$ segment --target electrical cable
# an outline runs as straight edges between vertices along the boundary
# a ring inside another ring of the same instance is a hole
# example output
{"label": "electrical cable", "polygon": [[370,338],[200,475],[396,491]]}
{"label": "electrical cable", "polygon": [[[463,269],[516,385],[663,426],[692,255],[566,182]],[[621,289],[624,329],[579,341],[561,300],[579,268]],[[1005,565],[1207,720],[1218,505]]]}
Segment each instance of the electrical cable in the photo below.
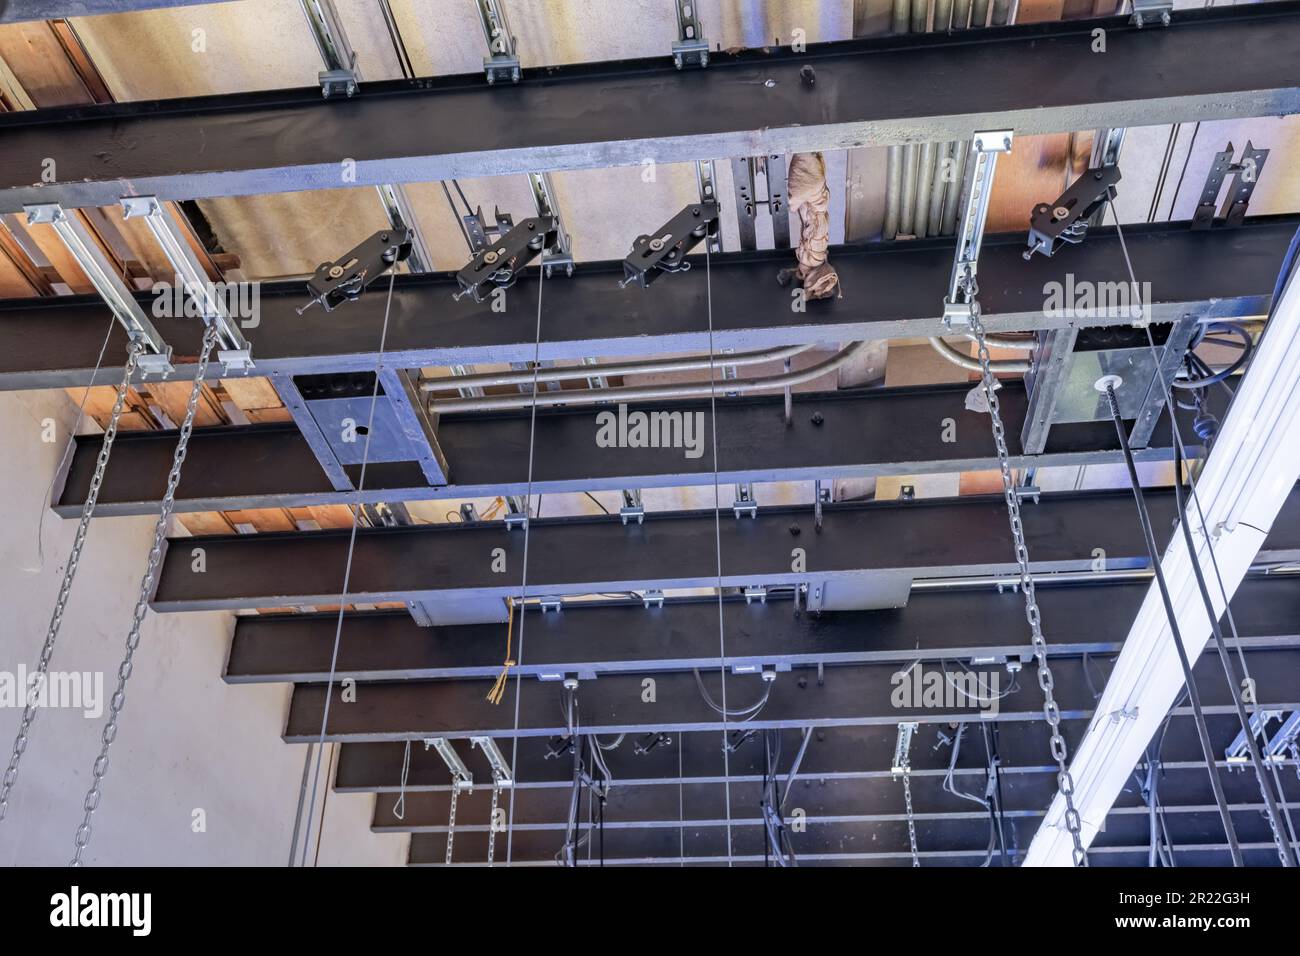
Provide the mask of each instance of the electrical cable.
{"label": "electrical cable", "polygon": [[716,713],[725,718],[739,718],[743,722],[750,720],[759,713],[766,704],[770,696],[771,688],[774,681],[764,681],[763,691],[758,701],[747,707],[734,710],[729,710],[724,706],[717,703],[709,693],[703,682],[699,669],[695,668],[693,672],[698,689],[706,704]]}
{"label": "electrical cable", "polygon": [[[538,385],[535,374],[532,386],[533,403],[530,410],[529,440],[526,489],[524,499],[525,513],[531,498],[534,472]],[[511,740],[511,768],[518,767],[519,729],[521,717],[522,674],[516,670],[513,733]],[[533,367],[535,373],[540,364],[540,346],[545,268],[539,268],[537,273],[538,293],[534,348]],[[521,586],[521,601],[526,600],[531,521],[526,512],[523,531]],[[511,787],[508,803],[506,867],[511,866],[513,845],[514,796],[518,787]],[[516,661],[523,662],[525,627],[528,615],[521,612]],[[453,180],[458,191],[460,186]]]}
{"label": "electrical cable", "polygon": [[[319,784],[321,758],[324,748],[334,684],[337,673],[338,658],[357,535],[362,509],[354,505],[349,507],[352,519],[341,591],[328,680],[325,689],[323,711],[311,792],[303,834],[303,851],[300,865],[306,866],[307,846],[310,840],[314,805]],[[387,334],[395,281],[395,271],[390,271],[390,280],[385,305],[384,315],[377,355],[368,421],[357,487],[358,493],[364,490],[374,425],[375,413],[380,386],[380,372],[383,366]],[[325,811],[322,805],[322,820]]]}
{"label": "electrical cable", "polygon": [[[708,323],[709,382],[714,506],[717,597],[719,633],[719,668],[721,680],[721,704],[724,775],[724,795],[726,815],[727,863],[729,869],[733,864],[733,845],[731,803],[726,696],[726,653],[722,575],[721,523],[716,399],[717,395],[711,284],[711,255],[709,243],[705,241],[706,285],[706,303]],[[703,681],[696,672],[697,684],[703,692]],[[765,704],[771,685],[769,681],[763,700]]]}

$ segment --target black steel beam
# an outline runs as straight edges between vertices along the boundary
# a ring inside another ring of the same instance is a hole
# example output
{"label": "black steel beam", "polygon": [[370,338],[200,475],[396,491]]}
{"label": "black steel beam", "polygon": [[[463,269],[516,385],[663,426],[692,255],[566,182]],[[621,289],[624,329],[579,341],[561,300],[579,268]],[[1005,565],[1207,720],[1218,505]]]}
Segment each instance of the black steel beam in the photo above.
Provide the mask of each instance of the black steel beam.
{"label": "black steel beam", "polygon": [[[816,531],[811,507],[763,508],[755,518],[715,520],[713,511],[649,514],[643,524],[623,525],[617,517],[533,519],[529,530],[528,594],[532,596],[694,587],[797,584],[817,580],[849,584],[871,571],[923,577],[1008,573],[1014,566],[1005,506],[1002,496],[825,505],[822,531]],[[352,536],[347,530],[170,539],[152,605],[158,611],[269,607],[338,603]],[[367,603],[448,598],[493,600],[521,594],[524,534],[493,522],[370,529],[357,532],[347,599]],[[1049,494],[1023,510],[1026,540],[1036,573],[1090,570],[1100,548],[1110,569],[1143,567],[1147,553],[1126,491]],[[1300,492],[1293,492],[1276,520],[1258,560],[1289,561],[1300,558]],[[1171,489],[1147,493],[1155,527],[1171,528],[1175,509]],[[202,565],[193,558],[196,547],[204,550]]]}
{"label": "black steel beam", "polygon": [[[726,254],[712,259],[707,279],[704,264],[645,289],[620,289],[621,262],[583,263],[573,276],[546,285],[540,343],[537,337],[537,280],[531,271],[507,292],[505,312],[493,311],[493,302],[451,301],[457,284],[451,275],[398,276],[387,330],[385,362],[401,368],[523,361],[556,359],[708,351],[710,344],[705,286],[711,282],[715,308],[712,344],[716,350],[934,335],[951,268],[952,241],[941,239],[832,248],[845,297],[807,303],[806,311],[795,311],[775,275],[790,262],[788,251]],[[1149,316],[1166,322],[1186,314],[1228,317],[1265,314],[1286,247],[1300,222],[1296,216],[1250,220],[1242,228],[1192,231],[1185,223],[1130,226],[1124,230],[1138,280],[1150,283]],[[261,284],[256,326],[245,327],[257,365],[255,375],[375,370],[387,296],[369,294],[326,317],[318,309],[296,314],[306,297],[302,283]],[[1068,324],[1121,325],[1132,323],[1128,312],[1078,319],[1045,310],[1046,285],[1073,275],[1075,284],[1128,282],[1124,256],[1112,229],[1097,229],[1067,255],[1023,261],[1024,234],[990,235],[983,244],[980,263],[982,315],[989,332],[1053,328]],[[0,390],[89,385],[112,317],[97,296],[0,301]],[[154,317],[159,332],[175,351],[176,378],[194,377],[202,324],[191,318]],[[97,383],[116,382],[125,361],[126,335],[113,329]],[[153,296],[137,295],[147,314],[152,312]],[[629,242],[642,226],[629,225]],[[215,364],[208,376],[223,376]]]}
{"label": "black steel beam", "polygon": [[[796,615],[792,601],[771,599],[766,605],[728,598],[723,607],[724,629],[729,638],[725,667],[799,666],[945,659],[1030,659],[1022,596],[1008,588],[1001,593],[991,589],[915,593],[905,608]],[[224,676],[228,683],[327,681],[333,661],[336,673],[360,681],[426,679],[478,679],[495,677],[500,670],[504,625],[492,624],[420,627],[405,610],[346,614],[335,661],[336,614],[250,616],[238,618]],[[640,602],[568,606],[560,613],[526,609],[527,653],[512,670],[527,676],[591,675],[717,668],[720,664],[716,599],[668,601],[662,608],[644,608]],[[1116,654],[1150,586],[1146,581],[1072,587],[1043,587],[1037,591],[1045,619],[1051,623],[1052,655]],[[1248,578],[1233,598],[1234,621],[1246,647],[1300,646],[1300,575]]]}
{"label": "black steel beam", "polygon": [[[743,728],[734,726],[730,738],[735,746],[724,767],[718,731],[672,734],[670,740],[644,753],[635,753],[633,737],[603,755],[611,773],[623,785],[669,785],[760,781],[764,770],[761,736],[738,742]],[[334,784],[338,792],[410,793],[449,790],[450,774],[440,756],[417,741],[411,747],[408,765],[403,742],[343,743]],[[800,766],[800,781],[867,780],[889,776],[898,731],[894,725],[815,727]],[[572,762],[547,757],[551,742],[545,738],[517,738],[500,744],[515,773],[516,789],[567,789],[572,781]],[[1054,772],[1047,725],[1042,722],[998,722],[998,752],[1006,767]],[[1204,761],[1199,740],[1189,709],[1184,708],[1171,718],[1160,756],[1168,765],[1183,766]],[[946,773],[952,751],[941,740],[952,737],[952,728],[940,725],[920,728],[912,748],[912,771],[918,775]],[[1241,730],[1235,714],[1210,715],[1206,721],[1214,752],[1221,755]],[[982,771],[985,761],[977,722],[971,722],[956,764],[959,771]],[[477,782],[491,780],[490,768],[480,750],[466,740],[449,741]],[[802,742],[802,729],[790,728],[778,732],[785,773]],[[1087,729],[1087,718],[1065,717],[1059,726],[1071,754]],[[1099,693],[1106,674],[1094,661],[1094,682]],[[404,764],[407,770],[405,788],[401,785]],[[615,738],[602,739],[608,746]]]}
{"label": "black steel beam", "polygon": [[[519,693],[518,709],[493,705],[486,700],[492,680],[442,682],[414,681],[363,684],[355,687],[355,701],[343,700],[354,688],[335,683],[325,739],[336,741],[420,740],[438,736],[552,737],[567,733],[563,705],[565,695],[558,683],[519,679],[509,693]],[[816,671],[795,670],[766,685],[758,676],[727,676],[725,697],[731,709],[753,704],[766,694],[766,705],[742,726],[746,729],[882,725],[914,720],[929,724],[980,718],[985,711],[955,694],[938,706],[895,706],[897,664],[858,664],[827,669],[820,680]],[[655,701],[644,701],[645,686],[640,675],[612,676],[582,682],[579,691],[581,726],[586,733],[604,734],[703,731],[737,726],[735,719],[726,721],[704,701],[692,674],[670,673],[654,677]],[[1300,708],[1300,657],[1287,650],[1252,650],[1243,653],[1256,680],[1258,696],[1288,710]],[[1079,717],[1092,713],[1095,679],[1081,658],[1059,658],[1052,665],[1061,714]],[[284,736],[289,743],[312,742],[320,736],[327,685],[303,684],[295,686]],[[1042,721],[1042,695],[1030,670],[1017,682],[1003,688],[995,715],[999,721]],[[1232,705],[1218,659],[1203,657],[1195,667],[1206,713],[1231,713]],[[702,678],[716,701],[721,693],[719,674],[713,670]],[[978,673],[999,673],[999,668],[973,668]]]}
{"label": "black steel beam", "polygon": [[[635,829],[683,822],[697,826],[717,826],[729,819],[751,826],[761,818],[762,780],[718,783],[622,785],[615,779],[604,806],[605,828]],[[783,754],[782,772],[778,774],[786,820],[797,815],[808,822],[880,822],[904,820],[906,808],[900,779],[886,772],[870,778],[849,780],[797,779],[787,792],[784,773],[793,754]],[[447,832],[449,820],[449,791],[377,795],[370,829],[376,832]],[[1001,766],[1001,806],[1005,816],[1041,818],[1057,792],[1056,768],[1016,768]],[[944,789],[945,771],[910,775],[913,811],[921,819],[967,819],[987,832],[988,812]],[[513,824],[515,831],[564,829],[571,799],[567,788],[525,789],[514,795]],[[1169,812],[1215,803],[1205,765],[1162,765],[1158,793]],[[491,786],[482,781],[474,791],[459,793],[455,832],[485,833],[490,822]],[[1253,771],[1231,773],[1221,768],[1226,800],[1235,805],[1263,804]],[[1130,780],[1111,813],[1118,816],[1148,812],[1137,784]],[[983,797],[988,776],[982,768],[953,774],[954,788]],[[1287,803],[1300,802],[1300,785],[1291,763],[1278,768]],[[973,748],[983,757],[977,730]],[[501,797],[498,806],[506,806],[508,798]]]}
{"label": "black steel beam", "polygon": [[[323,100],[318,87],[10,114],[0,118],[0,212],[19,212],[27,202],[106,207],[128,192],[176,200],[519,173],[549,169],[594,168],[965,138],[980,130],[1012,129],[1023,134],[1278,115],[1300,111],[1300,85],[1291,64],[1300,59],[1300,7],[1287,3],[1175,13],[1171,29],[1140,30],[1123,17],[994,28],[969,35],[928,34],[816,44],[798,52],[777,47],[711,54],[707,70],[675,70],[668,55],[642,60],[527,69],[519,83],[488,86],[482,73],[366,83],[355,97]],[[1105,69],[1099,69],[1092,31],[1106,30]],[[58,183],[41,183],[41,169],[50,157],[57,162]],[[962,78],[963,82],[934,83],[934,76]]]}
{"label": "black steel beam", "polygon": [[[449,486],[430,487],[416,462],[368,464],[364,491],[337,490],[322,470],[308,442],[292,424],[203,429],[192,434],[176,500],[177,512],[467,498],[609,489],[688,486],[713,482],[712,454],[687,459],[681,449],[597,447],[599,408],[538,411],[530,456],[530,437],[534,424],[529,414],[449,416],[439,422],[439,444],[451,464]],[[794,396],[791,425],[785,424],[782,398],[721,399],[716,406],[720,482],[764,482],[925,474],[998,468],[987,416],[966,409],[967,384]],[[178,436],[172,431],[119,434],[98,498],[96,516],[157,514]],[[1009,380],[998,393],[1014,467],[1074,466],[1122,462],[1113,427],[1107,422],[1055,425],[1043,455],[1022,457],[1018,441],[1026,407],[1024,384]],[[54,507],[63,517],[78,517],[85,501],[103,437],[80,436]],[[708,401],[657,404],[651,411],[703,412],[702,447],[712,449],[713,415]],[[1142,460],[1169,460],[1167,417],[1163,419],[1154,446],[1136,452]],[[1179,411],[1181,434],[1192,436],[1191,412]]]}
{"label": "black steel beam", "polygon": [[[604,855],[607,864],[675,863],[684,859],[725,863],[730,856],[762,863],[766,840],[759,823],[734,822],[730,828],[715,826],[667,826],[637,829],[606,828],[603,835]],[[821,862],[825,859],[864,862],[879,861],[883,855],[910,864],[906,819],[834,823],[810,822],[805,831],[791,835],[792,847],[801,862]],[[984,862],[990,833],[986,821],[942,817],[915,820],[917,847],[926,847],[928,856],[973,855],[972,865]],[[512,834],[497,834],[497,865],[504,861],[508,841],[511,865],[558,864],[563,836],[548,830],[518,830]],[[1219,848],[1224,838],[1222,822],[1213,804],[1166,815],[1166,827],[1172,844]],[[1144,813],[1125,813],[1108,816],[1106,829],[1092,844],[1099,850],[1111,847],[1125,854],[1147,847],[1149,823]],[[1251,864],[1266,865],[1264,850],[1277,859],[1267,821],[1253,805],[1233,809],[1233,824],[1242,842],[1262,852],[1252,855]],[[417,865],[445,865],[446,835],[419,832],[412,835],[408,862]],[[1035,816],[1009,816],[1004,823],[1008,842],[1026,849],[1041,821]],[[452,865],[458,865],[458,857],[469,857],[468,865],[482,865],[488,835],[482,833],[456,840]],[[594,847],[589,859],[584,844],[582,865],[598,865],[598,850]],[[584,835],[590,830],[584,819],[579,828]]]}

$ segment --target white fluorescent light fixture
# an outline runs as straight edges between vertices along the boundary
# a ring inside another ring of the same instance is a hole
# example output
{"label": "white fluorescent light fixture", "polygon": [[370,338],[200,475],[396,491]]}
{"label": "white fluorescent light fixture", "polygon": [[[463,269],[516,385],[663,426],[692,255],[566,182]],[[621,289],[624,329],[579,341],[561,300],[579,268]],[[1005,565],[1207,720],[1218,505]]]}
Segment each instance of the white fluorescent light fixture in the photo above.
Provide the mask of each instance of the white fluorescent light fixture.
{"label": "white fluorescent light fixture", "polygon": [[[1195,488],[1228,599],[1236,591],[1300,474],[1300,270],[1294,271],[1285,285]],[[1153,582],[1126,640],[1089,727],[1070,766],[1075,786],[1074,802],[1082,818],[1084,845],[1090,844],[1128,778],[1185,684],[1157,585]],[[1196,662],[1212,631],[1182,533],[1176,528],[1161,561],[1189,661]],[[1026,855],[1025,866],[1071,865],[1072,840],[1064,827],[1064,800],[1057,794]],[[1225,603],[1201,526],[1194,498],[1187,503],[1191,532],[1216,613],[1222,615]]]}

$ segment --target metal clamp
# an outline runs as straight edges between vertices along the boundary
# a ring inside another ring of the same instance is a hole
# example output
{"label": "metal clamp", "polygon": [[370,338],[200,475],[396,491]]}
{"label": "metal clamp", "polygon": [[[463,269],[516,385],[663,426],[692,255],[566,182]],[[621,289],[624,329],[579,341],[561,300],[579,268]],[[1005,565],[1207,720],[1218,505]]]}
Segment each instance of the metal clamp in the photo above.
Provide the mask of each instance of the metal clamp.
{"label": "metal clamp", "polygon": [[634,241],[631,251],[624,261],[624,279],[619,282],[620,289],[634,282],[643,288],[647,287],[662,273],[688,271],[691,265],[684,256],[700,241],[718,233],[719,207],[716,202],[702,202],[689,205],[652,235],[641,235]]}
{"label": "metal clamp", "polygon": [[518,82],[521,75],[520,62],[516,52],[515,39],[510,30],[503,0],[477,0],[477,7],[490,55],[483,61],[486,79],[489,84],[494,84],[499,80]]}
{"label": "metal clamp", "polygon": [[1171,21],[1171,13],[1173,9],[1172,0],[1133,0],[1133,8],[1130,23],[1139,28],[1150,25],[1168,26]]}
{"label": "metal clamp", "polygon": [[698,16],[696,0],[676,0],[675,4],[678,28],[678,39],[672,45],[672,53],[675,66],[679,70],[686,66],[690,66],[702,68],[707,67],[709,58],[709,47],[707,39],[703,35],[703,30]]}

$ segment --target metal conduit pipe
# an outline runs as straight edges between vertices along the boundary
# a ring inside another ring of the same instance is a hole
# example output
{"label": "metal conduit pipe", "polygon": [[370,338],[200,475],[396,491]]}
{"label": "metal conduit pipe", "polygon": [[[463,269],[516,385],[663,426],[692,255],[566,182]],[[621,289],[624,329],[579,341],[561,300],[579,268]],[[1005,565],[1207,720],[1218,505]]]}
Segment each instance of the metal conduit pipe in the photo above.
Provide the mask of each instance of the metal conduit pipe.
{"label": "metal conduit pipe", "polygon": [[971,8],[971,0],[955,0],[953,7],[952,24],[952,28],[958,30],[963,30],[968,28],[970,20]]}
{"label": "metal conduit pipe", "polygon": [[955,147],[954,141],[935,144],[935,169],[929,203],[927,232],[933,236],[942,235],[944,204],[946,193],[954,190],[957,184],[953,181],[951,161]]}
{"label": "metal conduit pipe", "polygon": [[[590,378],[594,376],[605,376],[701,370],[711,368],[711,363],[708,355],[672,359],[554,368],[511,370],[494,373],[481,373],[451,378],[422,379],[419,384],[421,391],[428,392],[457,389],[469,386],[483,387],[487,386],[529,384],[535,379],[540,383]],[[727,366],[738,366],[758,364],[769,361],[786,360],[811,349],[814,345],[792,345],[745,353],[727,354],[724,361]]]}
{"label": "metal conduit pipe", "polygon": [[886,205],[882,236],[886,240],[893,240],[899,232],[900,197],[903,175],[904,146],[892,145],[887,148],[887,168],[885,200]]}
{"label": "metal conduit pipe", "polygon": [[908,33],[911,2],[907,0],[892,0],[891,13],[891,32],[895,34]]}
{"label": "metal conduit pipe", "polygon": [[900,195],[900,211],[898,233],[910,236],[914,231],[914,220],[918,155],[918,148],[914,143],[903,147],[902,180]]}
{"label": "metal conduit pipe", "polygon": [[[1031,352],[1037,348],[1037,337],[1031,334],[1027,337],[1018,338],[989,332],[985,337],[986,342],[993,347],[1010,349]],[[976,341],[974,335],[966,332],[966,337],[972,341]]]}
{"label": "metal conduit pipe", "polygon": [[[893,240],[899,231],[899,203],[902,180],[902,168],[904,147],[895,145],[887,147],[887,166],[885,200],[885,213],[882,234],[884,240]],[[908,33],[909,24],[910,0],[892,0],[890,32],[896,35]]]}
{"label": "metal conduit pipe", "polygon": [[992,12],[991,25],[996,26],[1006,25],[1011,22],[1012,7],[1011,0],[992,0]]}
{"label": "metal conduit pipe", "polygon": [[972,28],[978,28],[986,26],[988,21],[989,4],[989,0],[972,0],[971,13],[971,24]]}
{"label": "metal conduit pipe", "polygon": [[929,9],[928,8],[928,0],[911,0],[910,22],[911,32],[916,33],[926,32]]}
{"label": "metal conduit pipe", "polygon": [[[868,341],[851,344],[830,358],[800,371],[759,378],[719,380],[716,385],[706,382],[675,385],[627,387],[617,388],[547,392],[536,395],[536,406],[541,407],[671,399],[706,398],[718,391],[724,391],[730,395],[793,387],[813,380],[838,369],[872,344]],[[430,410],[437,413],[500,410],[532,407],[534,403],[533,395],[521,394],[475,398],[452,399],[430,403]]]}
{"label": "metal conduit pipe", "polygon": [[927,238],[929,225],[931,200],[935,175],[936,144],[928,142],[920,146],[918,176],[916,190],[916,208],[914,212],[914,233],[917,238]]}
{"label": "metal conduit pipe", "polygon": [[[973,371],[982,372],[981,365],[977,359],[956,349],[939,337],[929,337],[929,341],[933,348],[943,357],[954,364]],[[997,373],[1025,373],[1030,369],[1030,363],[1026,360],[990,360],[990,372]]]}

